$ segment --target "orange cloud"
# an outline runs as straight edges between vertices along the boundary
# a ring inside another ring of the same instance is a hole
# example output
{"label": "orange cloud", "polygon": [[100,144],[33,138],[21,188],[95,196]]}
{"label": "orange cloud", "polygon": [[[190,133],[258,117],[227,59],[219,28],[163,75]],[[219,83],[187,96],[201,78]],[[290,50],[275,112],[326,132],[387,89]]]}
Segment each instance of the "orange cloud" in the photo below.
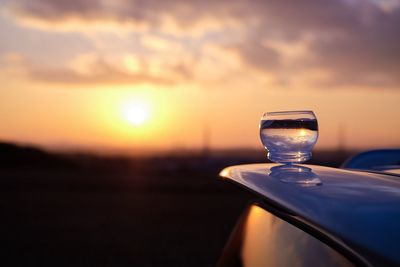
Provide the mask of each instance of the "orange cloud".
{"label": "orange cloud", "polygon": [[[131,65],[124,65],[122,60],[113,62],[95,54],[82,55],[72,60],[68,66],[61,66],[58,68],[42,67],[38,64],[19,54],[5,54],[1,63],[1,69],[15,78],[17,76],[39,82],[50,83],[56,83],[66,85],[83,85],[87,84],[98,85],[149,84],[161,86],[172,86],[187,78],[187,73],[184,67],[179,65],[171,66],[163,71],[155,72],[150,69],[144,61],[138,68],[133,69]],[[127,56],[127,58],[132,60],[132,57]]]}
{"label": "orange cloud", "polygon": [[[140,35],[140,52],[148,63],[147,72],[134,73],[135,63],[130,62],[130,70],[121,70],[103,62],[98,62],[103,69],[88,76],[68,70],[39,71],[36,76],[49,81],[54,80],[89,82],[96,80],[119,82],[134,82],[148,80],[157,83],[166,83],[171,80],[176,81],[179,75],[187,77],[196,72],[196,68],[203,68],[213,56],[206,51],[202,51],[202,47],[212,45],[229,50],[240,59],[242,70],[253,70],[255,75],[289,86],[294,86],[305,77],[313,78],[308,73],[323,73],[323,79],[310,80],[309,84],[318,87],[400,88],[400,49],[400,4],[386,4],[382,1],[335,1],[327,0],[255,1],[250,4],[243,0],[199,1],[172,0],[172,1],[142,0],[90,0],[86,1],[70,0],[53,1],[49,0],[5,0],[4,9],[8,11],[8,16],[25,26],[53,31],[70,31],[87,33],[93,31],[123,32],[128,36],[133,33]],[[217,80],[232,73],[232,69],[218,69],[214,75]],[[213,58],[217,65],[227,67],[220,59]],[[190,65],[196,62],[202,62],[200,66]],[[109,41],[108,46],[112,47],[114,43]]]}

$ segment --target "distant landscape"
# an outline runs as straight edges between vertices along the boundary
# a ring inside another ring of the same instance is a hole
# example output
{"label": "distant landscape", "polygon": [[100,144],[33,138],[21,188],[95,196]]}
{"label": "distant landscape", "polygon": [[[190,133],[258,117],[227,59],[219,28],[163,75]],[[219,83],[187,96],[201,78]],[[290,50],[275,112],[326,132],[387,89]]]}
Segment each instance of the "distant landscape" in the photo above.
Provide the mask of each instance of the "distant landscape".
{"label": "distant landscape", "polygon": [[[0,143],[0,189],[2,222],[0,232],[3,242],[1,257],[2,266],[173,266],[214,266],[232,229],[241,213],[253,198],[250,194],[218,178],[218,172],[228,165],[262,162],[266,161],[264,151],[243,150],[233,151],[200,151],[196,153],[182,153],[142,158],[101,156],[88,154],[51,153],[34,147],[27,147],[6,143]],[[337,151],[316,151],[314,157],[310,163],[337,167],[353,152]]]}

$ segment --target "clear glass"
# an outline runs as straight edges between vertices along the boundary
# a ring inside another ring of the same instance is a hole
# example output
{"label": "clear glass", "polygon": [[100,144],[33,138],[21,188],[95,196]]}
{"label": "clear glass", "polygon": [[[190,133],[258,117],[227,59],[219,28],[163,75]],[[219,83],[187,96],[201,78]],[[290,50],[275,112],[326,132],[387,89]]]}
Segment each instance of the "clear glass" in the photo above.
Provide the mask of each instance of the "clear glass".
{"label": "clear glass", "polygon": [[260,137],[263,144],[267,150],[269,159],[274,162],[287,164],[304,162],[310,159],[312,154],[311,152],[318,138],[318,124],[315,114],[311,111],[284,111],[280,112],[267,112],[263,114],[260,124]]}

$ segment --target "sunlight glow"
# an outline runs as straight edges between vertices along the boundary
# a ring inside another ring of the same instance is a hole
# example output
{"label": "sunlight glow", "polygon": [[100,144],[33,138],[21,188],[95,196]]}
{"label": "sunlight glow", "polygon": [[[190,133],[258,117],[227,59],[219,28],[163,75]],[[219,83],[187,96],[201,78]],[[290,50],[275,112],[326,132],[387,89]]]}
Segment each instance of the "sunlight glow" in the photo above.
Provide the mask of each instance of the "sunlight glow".
{"label": "sunlight glow", "polygon": [[135,126],[139,126],[146,122],[149,118],[149,109],[147,104],[143,102],[133,102],[125,105],[122,110],[123,118],[132,125]]}
{"label": "sunlight glow", "polygon": [[303,137],[307,135],[307,131],[305,129],[301,129],[299,132],[299,136]]}

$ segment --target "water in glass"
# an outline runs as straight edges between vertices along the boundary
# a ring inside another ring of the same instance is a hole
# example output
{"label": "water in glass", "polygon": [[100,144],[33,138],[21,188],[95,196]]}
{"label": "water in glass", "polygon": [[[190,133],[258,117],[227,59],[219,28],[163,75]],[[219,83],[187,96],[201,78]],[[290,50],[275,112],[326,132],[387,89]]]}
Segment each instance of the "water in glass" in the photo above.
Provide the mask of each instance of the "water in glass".
{"label": "water in glass", "polygon": [[260,123],[260,137],[264,146],[268,151],[268,157],[272,162],[289,163],[299,163],[308,160],[311,156],[311,151],[317,140],[318,136],[318,123],[312,111],[292,111],[290,112],[271,112],[264,114],[264,115]]}

